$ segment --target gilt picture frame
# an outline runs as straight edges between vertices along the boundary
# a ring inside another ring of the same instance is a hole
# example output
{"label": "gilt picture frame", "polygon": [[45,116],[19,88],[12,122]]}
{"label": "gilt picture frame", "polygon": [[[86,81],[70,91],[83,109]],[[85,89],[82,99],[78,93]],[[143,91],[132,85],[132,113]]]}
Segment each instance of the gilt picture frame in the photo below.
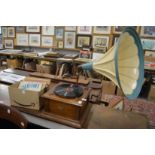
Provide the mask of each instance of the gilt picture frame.
{"label": "gilt picture frame", "polygon": [[146,38],[148,39],[144,38],[146,39],[142,38],[141,39],[142,46],[144,50],[155,50],[155,40],[154,39],[150,39]]}
{"label": "gilt picture frame", "polygon": [[26,28],[26,32],[31,33],[39,33],[40,31],[40,26],[27,26]]}
{"label": "gilt picture frame", "polygon": [[16,33],[25,33],[25,31],[26,27],[24,26],[16,26]]}
{"label": "gilt picture frame", "polygon": [[53,37],[51,36],[42,36],[41,45],[41,46],[46,47],[52,47],[53,45]]}
{"label": "gilt picture frame", "polygon": [[75,37],[76,33],[74,32],[65,32],[65,37],[64,44],[64,48],[68,48],[72,49],[75,48],[75,40],[76,38]]}
{"label": "gilt picture frame", "polygon": [[13,49],[14,47],[14,43],[13,39],[5,39],[4,42],[4,48],[7,49]]}
{"label": "gilt picture frame", "polygon": [[14,38],[15,36],[15,27],[8,27],[8,37],[10,38]]}
{"label": "gilt picture frame", "polygon": [[111,26],[94,26],[93,31],[94,34],[110,34],[111,32]]}
{"label": "gilt picture frame", "polygon": [[8,28],[6,27],[2,27],[2,37],[6,38],[7,36],[8,38]]}
{"label": "gilt picture frame", "polygon": [[55,32],[56,39],[63,39],[64,37],[64,29],[62,28],[57,28],[56,27]]}
{"label": "gilt picture frame", "polygon": [[65,31],[76,31],[76,26],[65,26]]}
{"label": "gilt picture frame", "polygon": [[17,33],[16,36],[16,45],[19,46],[28,46],[29,44],[29,39],[28,34],[24,33],[26,34],[23,33],[19,34],[21,33]]}
{"label": "gilt picture frame", "polygon": [[153,37],[151,38],[155,37],[155,26],[142,26],[141,28],[140,35],[144,37]]}
{"label": "gilt picture frame", "polygon": [[59,41],[58,44],[58,48],[62,49],[64,45],[63,46],[63,41]]}
{"label": "gilt picture frame", "polygon": [[40,34],[29,34],[29,46],[39,47],[40,45]]}
{"label": "gilt picture frame", "polygon": [[78,26],[77,29],[77,34],[92,34],[92,27],[90,26]]}
{"label": "gilt picture frame", "polygon": [[109,42],[109,36],[99,36],[95,35],[97,36],[93,36],[93,48],[100,48],[107,47],[108,50]]}
{"label": "gilt picture frame", "polygon": [[77,35],[76,38],[76,47],[79,48],[83,48],[83,46],[87,46],[90,47],[91,46],[92,36],[90,35]]}
{"label": "gilt picture frame", "polygon": [[51,35],[54,35],[55,27],[53,26],[42,26],[42,35],[49,35],[47,36]]}

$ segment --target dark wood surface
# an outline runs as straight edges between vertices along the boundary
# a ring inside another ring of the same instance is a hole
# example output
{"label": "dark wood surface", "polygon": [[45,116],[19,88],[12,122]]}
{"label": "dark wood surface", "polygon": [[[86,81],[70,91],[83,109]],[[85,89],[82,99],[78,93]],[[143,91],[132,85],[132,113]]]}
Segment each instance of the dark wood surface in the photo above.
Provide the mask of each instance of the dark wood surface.
{"label": "dark wood surface", "polygon": [[[31,73],[30,75],[36,77],[47,78],[51,79],[55,81],[60,81],[73,83],[77,83],[77,79],[75,78],[64,78],[54,75],[44,73],[34,72],[35,73]],[[89,81],[89,79],[84,79],[82,76],[82,78],[78,80],[78,82],[79,84],[88,85]]]}
{"label": "dark wood surface", "polygon": [[[15,108],[9,106],[3,105],[5,104],[0,104],[0,119],[10,121],[8,122],[12,123],[20,128],[27,128],[27,123],[28,125],[27,119]],[[2,123],[1,125],[0,123],[0,129],[1,127]]]}
{"label": "dark wood surface", "polygon": [[[84,128],[127,128],[147,128],[147,120],[145,116],[138,114],[137,114],[130,112],[127,113],[123,111],[114,110],[105,108],[103,105],[98,105],[97,104],[98,108],[94,108],[97,106],[95,105],[92,105],[91,112],[89,113],[89,117],[85,118],[87,116],[83,116],[83,119],[80,121],[86,120],[86,123],[82,123],[84,124]],[[40,111],[40,112],[32,110],[24,109],[20,109],[19,107],[19,110],[23,111],[23,112],[31,114],[37,117],[39,117],[50,120],[56,122],[63,123],[64,123],[64,121],[62,122],[62,118],[55,115],[50,115],[44,111]],[[1,84],[0,85],[0,102],[3,102],[3,104],[10,105],[10,101],[8,91],[8,86]],[[76,126],[76,128],[80,128],[79,123],[78,121],[78,123],[75,121],[71,122],[69,119],[69,122],[66,118],[66,124],[71,123],[68,125],[72,126]],[[126,122],[130,122],[129,124]]]}
{"label": "dark wood surface", "polygon": [[[71,99],[63,98],[56,95],[55,95],[54,91],[56,86],[57,86],[57,83],[51,83],[51,89],[47,92],[41,96],[41,104],[42,102],[44,106],[43,108],[46,114],[50,116],[54,116],[57,118],[61,118],[61,122],[65,123],[63,124],[74,125],[71,127],[78,127],[82,128],[83,124],[84,122],[85,124],[85,120],[89,112],[91,105],[91,103],[87,100],[89,93],[89,91],[87,87],[83,87],[84,92],[82,96],[77,98]],[[60,119],[57,119],[58,122]],[[68,122],[70,121],[71,123]],[[67,123],[66,121],[67,119]]]}

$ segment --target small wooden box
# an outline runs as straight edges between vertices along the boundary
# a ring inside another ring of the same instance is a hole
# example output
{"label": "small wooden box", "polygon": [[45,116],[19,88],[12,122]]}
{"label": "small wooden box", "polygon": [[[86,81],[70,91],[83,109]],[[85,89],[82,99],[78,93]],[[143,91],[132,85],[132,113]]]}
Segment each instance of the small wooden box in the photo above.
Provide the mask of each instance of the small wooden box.
{"label": "small wooden box", "polygon": [[22,66],[22,64],[20,60],[16,59],[7,59],[7,62],[8,68],[17,68]]}

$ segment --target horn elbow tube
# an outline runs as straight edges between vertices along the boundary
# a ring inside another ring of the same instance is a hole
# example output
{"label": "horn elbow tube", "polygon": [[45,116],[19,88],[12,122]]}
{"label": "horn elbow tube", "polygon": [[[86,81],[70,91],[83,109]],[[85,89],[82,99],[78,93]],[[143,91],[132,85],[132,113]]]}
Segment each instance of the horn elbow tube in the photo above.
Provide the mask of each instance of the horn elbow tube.
{"label": "horn elbow tube", "polygon": [[87,63],[79,66],[79,68],[82,68],[84,70],[92,70],[93,68],[93,63],[91,62],[89,63]]}

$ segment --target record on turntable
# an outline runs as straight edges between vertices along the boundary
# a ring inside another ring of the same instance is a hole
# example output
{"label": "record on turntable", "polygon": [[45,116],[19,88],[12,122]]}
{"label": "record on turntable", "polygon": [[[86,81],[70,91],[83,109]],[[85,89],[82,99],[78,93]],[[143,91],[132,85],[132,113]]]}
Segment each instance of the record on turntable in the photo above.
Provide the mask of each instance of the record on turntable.
{"label": "record on turntable", "polygon": [[77,84],[63,83],[59,85],[54,89],[54,93],[57,95],[61,97],[68,98],[74,98],[81,97],[83,94],[83,88],[79,85]]}

